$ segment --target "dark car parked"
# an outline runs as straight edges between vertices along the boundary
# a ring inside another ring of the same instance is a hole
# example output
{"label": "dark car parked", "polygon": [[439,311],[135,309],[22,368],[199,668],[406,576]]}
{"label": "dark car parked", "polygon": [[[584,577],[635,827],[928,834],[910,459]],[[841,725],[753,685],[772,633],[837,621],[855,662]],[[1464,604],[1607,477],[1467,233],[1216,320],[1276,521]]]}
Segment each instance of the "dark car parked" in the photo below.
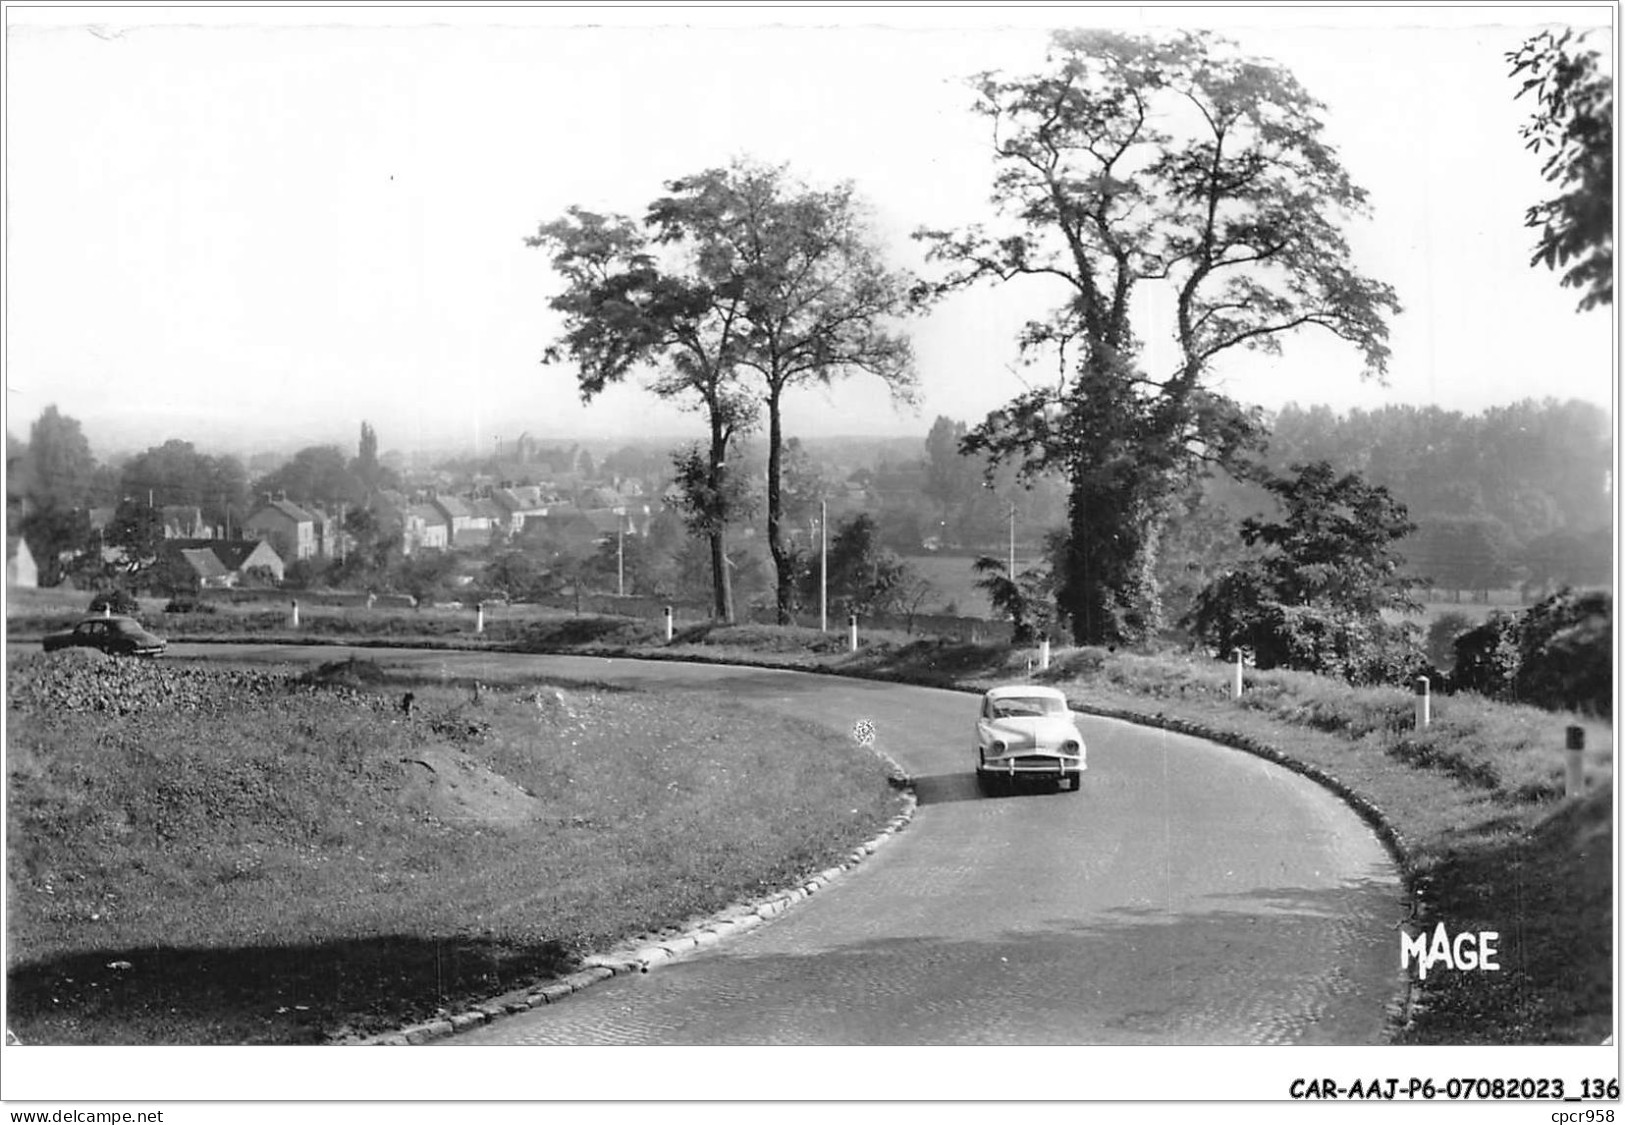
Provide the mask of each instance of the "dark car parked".
{"label": "dark car parked", "polygon": [[46,635],[43,640],[44,650],[48,652],[74,647],[89,647],[114,655],[156,656],[163,653],[168,645],[165,639],[149,632],[132,618],[124,616],[99,616],[83,619],[70,630]]}

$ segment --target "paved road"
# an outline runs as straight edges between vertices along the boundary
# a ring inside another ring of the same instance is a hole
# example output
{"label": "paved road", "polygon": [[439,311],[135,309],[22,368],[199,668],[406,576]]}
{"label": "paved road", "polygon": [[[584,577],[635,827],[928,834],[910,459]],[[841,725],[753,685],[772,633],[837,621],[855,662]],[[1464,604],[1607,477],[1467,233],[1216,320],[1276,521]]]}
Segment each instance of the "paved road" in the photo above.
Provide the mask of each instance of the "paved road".
{"label": "paved road", "polygon": [[[860,718],[875,723],[879,744],[917,778],[920,806],[913,824],[862,866],[766,925],[647,975],[615,978],[555,1004],[450,1039],[451,1044],[1368,1044],[1382,1042],[1385,1007],[1399,988],[1395,923],[1402,913],[1399,877],[1380,843],[1344,804],[1307,780],[1248,755],[1183,736],[1086,717],[1089,765],[1082,790],[982,798],[971,770],[975,697],[955,693],[756,670],[584,658],[500,657],[529,662],[540,672],[663,687],[722,687],[760,706],[849,729]],[[472,674],[489,655],[394,652],[386,657]]]}

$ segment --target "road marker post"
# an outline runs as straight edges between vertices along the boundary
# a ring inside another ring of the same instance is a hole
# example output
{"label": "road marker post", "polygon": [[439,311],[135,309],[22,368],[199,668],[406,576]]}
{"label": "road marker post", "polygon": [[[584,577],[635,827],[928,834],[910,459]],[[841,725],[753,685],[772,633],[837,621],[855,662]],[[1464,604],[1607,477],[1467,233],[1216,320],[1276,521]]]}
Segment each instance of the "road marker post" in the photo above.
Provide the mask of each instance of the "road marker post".
{"label": "road marker post", "polygon": [[1234,658],[1232,693],[1233,699],[1238,700],[1243,696],[1243,651],[1238,647],[1233,650]]}
{"label": "road marker post", "polygon": [[1565,797],[1571,799],[1583,797],[1585,792],[1584,767],[1584,751],[1585,735],[1584,728],[1577,725],[1571,725],[1566,728],[1565,750],[1566,754],[1565,789]]}
{"label": "road marker post", "polygon": [[290,628],[297,629],[300,623],[299,618],[299,602],[295,599],[291,601],[291,611],[289,621]]}
{"label": "road marker post", "polygon": [[475,630],[476,634],[483,634],[485,626],[485,615],[483,602],[476,602],[476,619]]}
{"label": "road marker post", "polygon": [[849,615],[850,633],[850,651],[854,653],[858,651],[858,618],[856,614]]}
{"label": "road marker post", "polygon": [[664,607],[664,616],[665,638],[668,643],[672,641],[674,634],[673,607],[669,605]]}
{"label": "road marker post", "polygon": [[1416,699],[1415,708],[1415,727],[1417,731],[1423,731],[1430,725],[1431,715],[1430,679],[1425,675],[1418,675],[1414,683],[1414,690]]}

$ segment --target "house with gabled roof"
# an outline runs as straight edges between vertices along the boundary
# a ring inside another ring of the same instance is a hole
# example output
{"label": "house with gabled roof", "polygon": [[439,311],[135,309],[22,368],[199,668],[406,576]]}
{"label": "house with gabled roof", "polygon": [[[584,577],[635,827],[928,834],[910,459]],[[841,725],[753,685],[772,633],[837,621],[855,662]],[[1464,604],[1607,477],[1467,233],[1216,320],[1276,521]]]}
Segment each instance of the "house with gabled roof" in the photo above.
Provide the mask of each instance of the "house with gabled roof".
{"label": "house with gabled roof", "polygon": [[166,541],[165,549],[173,552],[196,575],[200,588],[231,588],[251,582],[256,571],[264,573],[277,582],[281,582],[286,574],[284,561],[268,541],[261,540],[192,539]]}
{"label": "house with gabled roof", "polygon": [[406,524],[403,534],[403,553],[410,554],[422,549],[445,550],[450,544],[450,525],[448,519],[435,504],[412,504],[407,507],[405,514]]}
{"label": "house with gabled roof", "polygon": [[232,575],[213,551],[207,547],[197,547],[193,548],[177,547],[175,551],[195,576],[198,584],[202,588],[225,588],[232,585]]}
{"label": "house with gabled roof", "polygon": [[473,524],[474,516],[466,501],[456,496],[446,496],[434,495],[429,504],[442,515],[448,529],[448,540],[459,532],[468,530]]}
{"label": "house with gabled roof", "polygon": [[316,519],[311,513],[283,498],[267,498],[243,521],[243,528],[247,534],[270,542],[286,562],[310,558],[317,554]]}
{"label": "house with gabled roof", "polygon": [[234,577],[234,584],[239,584],[251,578],[251,572],[260,571],[268,572],[278,583],[283,580],[285,572],[283,560],[267,543],[253,540],[240,539],[236,540],[216,540],[210,544],[210,549]]}

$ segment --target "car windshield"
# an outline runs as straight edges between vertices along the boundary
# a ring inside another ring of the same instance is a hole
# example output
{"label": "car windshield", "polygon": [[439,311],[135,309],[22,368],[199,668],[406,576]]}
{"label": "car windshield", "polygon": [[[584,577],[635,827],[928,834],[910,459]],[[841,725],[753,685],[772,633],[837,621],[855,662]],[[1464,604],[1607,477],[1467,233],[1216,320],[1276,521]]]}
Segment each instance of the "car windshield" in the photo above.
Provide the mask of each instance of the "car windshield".
{"label": "car windshield", "polygon": [[999,718],[1028,717],[1063,714],[1065,710],[1062,700],[1051,697],[1004,697],[993,700],[992,708],[994,717]]}

